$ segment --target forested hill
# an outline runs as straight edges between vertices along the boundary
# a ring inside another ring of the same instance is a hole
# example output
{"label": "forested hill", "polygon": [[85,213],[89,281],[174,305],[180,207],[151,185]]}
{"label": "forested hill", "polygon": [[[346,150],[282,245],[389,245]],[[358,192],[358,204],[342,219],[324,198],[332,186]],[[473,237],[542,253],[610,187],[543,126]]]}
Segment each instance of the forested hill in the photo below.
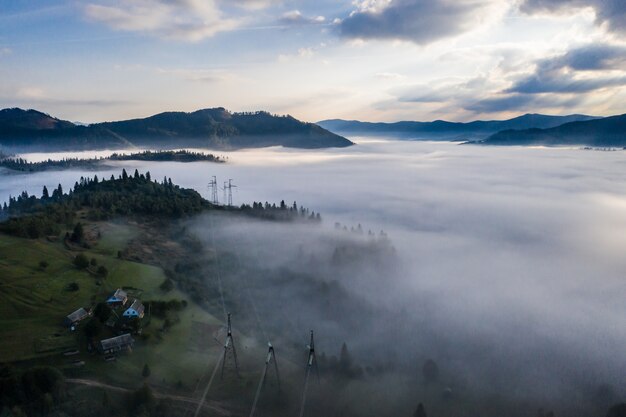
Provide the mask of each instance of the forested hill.
{"label": "forested hill", "polygon": [[592,116],[580,115],[556,116],[537,114],[527,114],[506,120],[476,121],[464,123],[439,120],[430,122],[408,121],[403,121],[391,123],[376,123],[336,119],[317,122],[319,125],[334,132],[367,135],[390,135],[405,139],[444,140],[465,140],[469,138],[482,139],[496,132],[509,129],[550,128],[574,121],[582,121],[596,119]]}
{"label": "forested hill", "polygon": [[493,135],[484,140],[475,143],[487,145],[543,145],[547,146],[570,145],[580,145],[598,147],[626,147],[626,114],[618,116],[614,116],[601,119],[568,123],[554,128],[546,129],[506,130]]}
{"label": "forested hill", "polygon": [[288,206],[283,200],[279,205],[266,203],[255,202],[251,205],[244,204],[239,207],[219,205],[215,205],[204,199],[197,191],[180,187],[172,183],[171,178],[165,178],[161,181],[153,180],[149,172],[139,174],[137,169],[131,176],[124,169],[118,177],[112,176],[108,179],[82,177],[65,193],[60,183],[57,188],[49,190],[44,185],[41,197],[22,192],[18,197],[12,197],[0,207],[0,232],[22,237],[35,238],[59,234],[61,230],[73,221],[79,210],[90,220],[106,220],[118,217],[146,218],[164,220],[172,220],[192,216],[211,209],[222,210],[271,221],[304,222],[321,222],[321,215],[294,203]]}
{"label": "forested hill", "polygon": [[61,120],[35,110],[25,110],[13,108],[0,110],[0,145],[16,149],[35,148],[45,150],[60,149],[64,150],[80,149],[126,148],[135,146],[167,148],[188,147],[206,147],[222,149],[250,148],[272,146],[281,146],[297,148],[313,148],[344,147],[352,145],[351,141],[314,124],[302,122],[290,116],[278,116],[265,112],[241,113],[232,113],[222,108],[205,109],[189,113],[181,112],[165,112],[146,118],[112,122],[98,123],[86,126],[79,126],[67,121]]}

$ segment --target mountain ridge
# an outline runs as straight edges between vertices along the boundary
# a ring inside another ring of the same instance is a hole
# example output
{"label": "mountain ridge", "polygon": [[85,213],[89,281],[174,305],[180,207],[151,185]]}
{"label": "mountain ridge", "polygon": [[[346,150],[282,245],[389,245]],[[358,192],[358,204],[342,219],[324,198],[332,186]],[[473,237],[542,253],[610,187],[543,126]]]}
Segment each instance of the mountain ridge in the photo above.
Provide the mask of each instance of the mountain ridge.
{"label": "mountain ridge", "polygon": [[320,121],[319,125],[331,131],[347,133],[356,133],[368,135],[383,134],[389,134],[407,139],[444,140],[456,140],[483,139],[497,132],[510,129],[539,128],[549,128],[573,121],[597,120],[599,117],[579,114],[560,116],[546,115],[534,113],[528,113],[511,119],[499,120],[479,120],[468,122],[453,122],[442,120],[436,120],[428,122],[414,121],[382,122],[364,122],[352,120],[332,119]]}
{"label": "mountain ridge", "polygon": [[354,145],[351,141],[314,124],[302,122],[290,116],[276,116],[264,111],[245,113],[232,113],[221,107],[197,110],[193,112],[163,112],[144,118],[90,124],[85,126],[62,120],[33,109],[25,110],[18,108],[11,108],[0,110],[0,145],[13,148],[95,149],[102,148],[119,148],[132,146],[187,147],[193,146],[226,149],[250,148],[272,146],[281,146],[297,148],[311,148],[344,147]]}
{"label": "mountain ridge", "polygon": [[580,145],[598,147],[626,147],[626,114],[598,119],[571,122],[548,129],[541,129],[507,130],[496,133],[483,140],[477,141],[471,143],[486,145],[543,145],[547,146]]}

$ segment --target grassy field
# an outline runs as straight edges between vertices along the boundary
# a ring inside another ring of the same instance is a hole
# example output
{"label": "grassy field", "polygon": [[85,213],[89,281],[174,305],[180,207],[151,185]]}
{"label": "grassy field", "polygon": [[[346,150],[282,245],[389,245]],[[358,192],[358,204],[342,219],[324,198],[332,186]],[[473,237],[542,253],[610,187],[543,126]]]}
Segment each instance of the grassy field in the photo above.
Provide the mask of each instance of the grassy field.
{"label": "grassy field", "polygon": [[[95,258],[98,265],[104,265],[110,273],[103,281],[88,271],[77,269],[71,262],[78,252],[66,248],[61,241],[35,240],[22,239],[0,234],[0,363],[24,361],[28,364],[44,363],[72,369],[71,361],[85,361],[85,366],[73,372],[79,375],[90,376],[123,386],[136,387],[144,381],[141,375],[145,363],[152,369],[149,380],[152,384],[193,389],[199,380],[214,363],[222,349],[212,335],[221,328],[222,322],[197,306],[182,292],[175,290],[165,293],[158,287],[166,279],[162,269],[154,266],[118,259],[117,254],[139,231],[133,226],[110,223],[87,224],[85,228],[97,226],[101,236],[96,245],[82,252],[90,259]],[[167,300],[174,299],[187,301],[187,307],[172,316],[173,326],[163,330],[163,320],[145,315],[143,335],[135,337],[136,343],[132,353],[121,355],[116,362],[105,362],[101,356],[86,352],[86,341],[81,328],[73,334],[62,325],[63,317],[80,307],[91,308],[119,287],[128,288],[129,295],[145,300]],[[62,352],[78,348],[81,354],[65,357]],[[74,292],[67,290],[70,283],[77,283],[80,289]],[[46,261],[49,266],[42,268],[39,261]]]}

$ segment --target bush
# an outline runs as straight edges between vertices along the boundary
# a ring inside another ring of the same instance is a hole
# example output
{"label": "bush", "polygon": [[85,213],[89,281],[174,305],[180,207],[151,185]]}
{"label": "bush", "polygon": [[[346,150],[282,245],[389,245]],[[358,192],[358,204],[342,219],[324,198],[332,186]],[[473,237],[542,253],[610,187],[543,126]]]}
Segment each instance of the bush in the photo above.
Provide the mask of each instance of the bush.
{"label": "bush", "polygon": [[45,270],[49,265],[49,264],[46,260],[42,260],[39,262],[39,266],[40,268]]}
{"label": "bush", "polygon": [[149,364],[145,364],[142,371],[142,376],[145,378],[149,377],[151,373],[151,371],[148,365]]}
{"label": "bush", "polygon": [[173,290],[174,288],[174,284],[172,280],[168,278],[166,278],[160,286],[160,289],[165,292],[168,292]]}
{"label": "bush", "polygon": [[99,319],[100,322],[104,323],[108,320],[111,315],[111,308],[105,303],[101,302],[96,305],[96,306],[94,310],[94,317],[98,319]]}
{"label": "bush", "polygon": [[79,284],[75,282],[71,282],[73,283],[68,284],[67,289],[69,291],[74,292],[79,290]]}
{"label": "bush", "polygon": [[108,275],[108,271],[107,268],[103,266],[99,266],[97,270],[98,277],[99,276],[104,278]]}
{"label": "bush", "polygon": [[78,254],[74,259],[74,265],[80,269],[86,269],[89,265],[89,261],[87,257],[83,254]]}
{"label": "bush", "polygon": [[94,258],[93,257],[90,261],[90,265],[95,267],[96,265],[97,267],[97,260]]}
{"label": "bush", "polygon": [[85,325],[84,330],[86,336],[90,339],[97,337],[101,332],[102,330],[102,326],[101,321],[95,318],[93,318]]}

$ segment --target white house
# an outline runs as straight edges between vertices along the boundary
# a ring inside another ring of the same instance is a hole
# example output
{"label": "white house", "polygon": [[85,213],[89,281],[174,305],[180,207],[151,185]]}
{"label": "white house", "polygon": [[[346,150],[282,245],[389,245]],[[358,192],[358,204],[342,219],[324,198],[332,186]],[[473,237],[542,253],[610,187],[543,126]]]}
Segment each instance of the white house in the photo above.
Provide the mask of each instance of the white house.
{"label": "white house", "polygon": [[123,316],[129,318],[143,318],[144,314],[144,306],[139,300],[135,299],[129,308],[125,311],[124,310]]}
{"label": "white house", "polygon": [[121,289],[118,288],[107,300],[107,304],[112,305],[123,305],[126,303],[127,299],[127,293]]}

